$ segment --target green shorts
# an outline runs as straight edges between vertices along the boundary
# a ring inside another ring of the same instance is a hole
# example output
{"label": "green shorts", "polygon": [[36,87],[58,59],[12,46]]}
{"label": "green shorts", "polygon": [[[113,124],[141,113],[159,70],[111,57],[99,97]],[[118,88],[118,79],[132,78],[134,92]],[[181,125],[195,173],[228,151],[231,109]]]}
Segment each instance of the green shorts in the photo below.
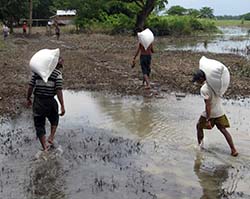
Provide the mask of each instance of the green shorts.
{"label": "green shorts", "polygon": [[[217,125],[221,126],[225,128],[229,128],[230,126],[228,119],[226,116],[227,115],[223,115],[217,118],[211,118],[210,121],[212,127],[214,127],[215,124],[217,127]],[[206,118],[203,116],[202,115],[199,119],[198,124],[202,129],[208,129],[206,125],[207,121],[206,123]]]}

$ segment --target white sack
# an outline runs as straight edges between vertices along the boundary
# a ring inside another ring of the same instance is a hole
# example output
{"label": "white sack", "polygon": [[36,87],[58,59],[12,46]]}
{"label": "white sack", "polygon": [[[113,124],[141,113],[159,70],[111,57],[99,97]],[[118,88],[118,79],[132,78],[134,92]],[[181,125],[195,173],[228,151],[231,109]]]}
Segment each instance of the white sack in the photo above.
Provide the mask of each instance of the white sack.
{"label": "white sack", "polygon": [[143,46],[145,49],[146,51],[147,49],[154,40],[154,36],[151,30],[147,28],[147,29],[144,30],[144,31],[137,33],[139,41]]}
{"label": "white sack", "polygon": [[49,77],[57,65],[60,53],[60,52],[59,48],[51,50],[49,49],[43,49],[34,54],[30,61],[29,65],[30,65],[32,71],[38,74],[44,81],[45,82],[47,82]]}
{"label": "white sack", "polygon": [[220,62],[216,60],[206,58],[204,55],[200,60],[199,63],[199,68],[205,73],[206,77],[206,81],[208,84],[214,91],[218,96],[222,96],[226,91],[229,85],[230,81],[230,75],[228,70],[227,67]]}

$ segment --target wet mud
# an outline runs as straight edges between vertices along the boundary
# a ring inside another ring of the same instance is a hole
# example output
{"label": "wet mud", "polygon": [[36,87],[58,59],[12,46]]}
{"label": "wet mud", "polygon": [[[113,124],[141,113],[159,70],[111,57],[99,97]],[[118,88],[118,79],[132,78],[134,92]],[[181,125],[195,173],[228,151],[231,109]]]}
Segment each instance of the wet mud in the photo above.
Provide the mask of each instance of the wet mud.
{"label": "wet mud", "polygon": [[203,108],[203,101],[200,97],[179,93],[167,94],[163,92],[163,98],[146,98],[138,96],[134,97],[97,93],[65,91],[65,98],[67,114],[61,119],[56,136],[57,142],[62,146],[63,154],[55,155],[48,155],[46,159],[34,159],[35,155],[39,149],[40,145],[36,139],[30,110],[23,111],[20,116],[14,119],[2,119],[1,127],[0,143],[1,147],[0,156],[0,198],[8,199],[31,198],[43,199],[52,198],[78,199],[85,198],[133,199],[144,198],[155,199],[188,198],[242,198],[246,199],[250,197],[249,186],[250,174],[249,139],[250,133],[248,129],[249,124],[247,120],[250,106],[250,99],[240,100],[224,100],[223,104],[232,126],[229,130],[234,138],[235,144],[240,154],[237,158],[230,156],[230,151],[223,136],[215,129],[205,133],[205,150],[197,150],[196,144],[195,124]]}
{"label": "wet mud", "polygon": [[[142,86],[142,76],[138,58],[135,68],[131,69],[131,62],[136,50],[137,38],[129,36],[121,35],[85,34],[71,34],[63,33],[61,38],[58,42],[54,36],[50,37],[45,36],[45,30],[39,30],[33,29],[35,34],[30,37],[24,37],[20,34],[11,35],[6,41],[2,41],[0,52],[0,71],[2,71],[0,81],[0,114],[12,116],[19,113],[21,108],[25,107],[26,91],[31,74],[29,67],[29,61],[34,53],[43,48],[60,48],[63,57],[65,61],[63,72],[64,82],[64,89],[80,90],[103,91],[110,93],[117,93],[125,95],[148,95]],[[170,46],[180,40],[188,40],[191,38],[181,38],[157,37],[155,41],[155,52],[152,59],[152,71],[151,79],[153,84],[159,85],[159,90],[170,93],[171,92],[199,93],[199,88],[191,83],[192,75],[198,67],[199,59],[204,55],[210,58],[216,59],[228,66],[231,74],[231,83],[226,95],[227,97],[246,96],[250,94],[248,69],[249,63],[246,58],[238,55],[230,54],[216,54],[207,52],[175,51],[165,50]]]}
{"label": "wet mud", "polygon": [[[152,91],[148,92],[141,86],[142,82],[139,62],[132,71],[130,63],[135,51],[137,41],[135,37],[94,34],[73,35],[62,34],[61,40],[57,41],[54,37],[46,37],[42,34],[38,33],[29,38],[16,35],[9,37],[0,50],[0,70],[5,72],[1,73],[0,102],[0,199],[17,199],[21,198],[40,199],[76,199],[89,198],[128,199],[217,198],[250,198],[249,179],[250,161],[248,120],[249,110],[249,77],[241,71],[249,66],[249,62],[243,57],[231,54],[217,54],[185,51],[166,51],[166,46],[175,42],[177,38],[156,38],[155,47],[157,52],[153,55],[152,70]],[[38,151],[40,146],[35,136],[31,111],[25,107],[25,101],[26,89],[31,75],[28,65],[30,59],[35,52],[42,48],[59,48],[65,60],[65,65],[63,71],[65,89],[72,89],[65,92],[66,113],[65,117],[61,118],[56,138],[63,150],[63,154],[55,155],[48,155],[46,159],[35,160],[35,155]],[[230,131],[240,154],[237,158],[232,158],[223,137],[214,129],[205,136],[205,150],[197,150],[196,143],[195,124],[204,105],[202,99],[188,93],[198,93],[200,89],[190,82],[193,73],[198,67],[198,61],[202,55],[222,61],[229,67],[232,79],[230,86],[225,96],[224,106],[231,122]],[[97,94],[85,92],[74,92],[81,89],[101,92]],[[238,101],[229,99],[239,97]]]}

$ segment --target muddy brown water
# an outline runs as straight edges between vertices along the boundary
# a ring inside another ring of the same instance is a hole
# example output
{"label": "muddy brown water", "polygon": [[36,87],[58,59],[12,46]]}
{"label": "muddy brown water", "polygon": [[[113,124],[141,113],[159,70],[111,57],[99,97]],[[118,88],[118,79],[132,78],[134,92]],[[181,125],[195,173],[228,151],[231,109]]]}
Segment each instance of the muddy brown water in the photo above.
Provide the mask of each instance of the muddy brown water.
{"label": "muddy brown water", "polygon": [[114,96],[100,93],[65,91],[66,115],[61,118],[56,139],[65,152],[61,155],[55,156],[49,156],[47,160],[33,160],[40,146],[35,137],[31,111],[26,109],[19,117],[12,120],[1,118],[0,142],[1,146],[0,157],[0,199],[7,199],[39,199],[56,198],[65,199],[99,198],[116,199],[145,199],[222,198],[250,198],[250,151],[249,146],[250,136],[248,115],[250,111],[250,99],[230,100],[223,100],[224,107],[231,123],[230,131],[240,155],[235,158],[230,156],[230,151],[222,135],[215,129],[205,132],[205,150],[199,151],[196,146],[196,139],[195,124],[204,106],[203,101],[199,96],[180,94],[164,94],[162,99],[154,98],[147,98],[135,96],[129,97]]}

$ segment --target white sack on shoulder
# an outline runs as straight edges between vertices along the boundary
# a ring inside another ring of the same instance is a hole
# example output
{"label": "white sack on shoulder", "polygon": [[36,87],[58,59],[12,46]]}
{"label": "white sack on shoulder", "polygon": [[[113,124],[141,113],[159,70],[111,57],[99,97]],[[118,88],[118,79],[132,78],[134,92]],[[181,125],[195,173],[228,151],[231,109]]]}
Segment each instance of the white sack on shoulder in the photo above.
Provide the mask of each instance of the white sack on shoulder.
{"label": "white sack on shoulder", "polygon": [[49,49],[43,49],[34,54],[29,63],[31,70],[39,75],[44,81],[45,82],[47,82],[49,77],[57,65],[60,54],[60,52],[59,48],[51,50]]}
{"label": "white sack on shoulder", "polygon": [[230,81],[230,75],[228,70],[226,66],[220,62],[216,60],[206,58],[204,55],[200,60],[199,63],[199,68],[205,73],[206,77],[206,81],[208,84],[214,91],[218,96],[222,96],[226,91],[229,85]]}
{"label": "white sack on shoulder", "polygon": [[143,46],[145,49],[146,51],[147,49],[154,40],[154,36],[151,30],[147,28],[147,29],[144,30],[144,31],[137,33],[139,41]]}

